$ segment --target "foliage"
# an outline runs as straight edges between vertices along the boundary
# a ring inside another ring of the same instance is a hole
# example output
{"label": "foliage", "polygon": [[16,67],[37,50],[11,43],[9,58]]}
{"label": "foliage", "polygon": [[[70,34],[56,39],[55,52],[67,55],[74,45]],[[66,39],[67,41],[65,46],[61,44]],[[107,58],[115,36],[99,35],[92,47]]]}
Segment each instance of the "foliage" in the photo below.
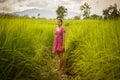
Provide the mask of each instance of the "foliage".
{"label": "foliage", "polygon": [[40,13],[37,14],[38,18],[40,18]]}
{"label": "foliage", "polygon": [[20,16],[16,15],[15,15],[7,13],[0,13],[0,18],[16,18]]}
{"label": "foliage", "polygon": [[[46,78],[48,78],[52,75],[51,72],[52,68],[51,49],[53,38],[53,30],[54,26],[53,24],[49,25],[53,28],[47,29],[49,24],[45,20],[25,19],[17,18],[19,19],[6,19],[2,18],[4,19],[0,19],[0,57],[0,78],[2,80],[51,80],[49,79],[45,79],[44,75],[42,74],[46,74]],[[48,21],[48,22],[53,23],[55,22]],[[54,80],[53,78],[52,80]],[[47,35],[48,34],[50,35]],[[54,76],[53,77],[54,79]]]}
{"label": "foliage", "polygon": [[107,9],[103,10],[103,14],[105,19],[111,19],[118,18],[120,16],[120,12],[117,8],[117,4],[112,5],[114,6],[110,5]]}
{"label": "foliage", "polygon": [[93,14],[89,17],[92,19],[102,19],[102,16],[99,16],[95,14]]}
{"label": "foliage", "polygon": [[93,20],[87,19],[89,20],[84,20],[78,21],[78,20],[69,22],[71,23],[71,24],[67,30],[67,36],[66,45],[65,62],[65,67],[66,73],[70,75],[71,80],[119,80],[120,78],[120,57],[120,36],[119,32],[120,30],[120,26],[119,28],[120,22],[119,24],[120,19],[118,20],[105,20],[107,21],[101,20]]}
{"label": "foliage", "polygon": [[[41,19],[36,19],[14,18],[10,19],[2,18],[0,20],[0,73],[0,79],[3,80],[59,80],[56,76],[53,71],[55,69],[55,65],[53,61],[55,55],[51,54],[53,39],[53,32],[57,25],[55,25],[55,20]],[[120,19],[116,20],[94,20],[88,19],[86,20],[64,20],[63,26],[65,27],[66,31],[65,41],[65,45],[66,53],[64,53],[64,65],[66,74],[68,75],[70,80],[119,80],[120,78],[120,35],[119,33],[120,29],[119,24],[120,26]]]}
{"label": "foliage", "polygon": [[57,10],[56,11],[57,14],[59,18],[63,19],[64,17],[65,15],[66,17],[67,10],[68,9],[63,6],[58,6]]}
{"label": "foliage", "polygon": [[37,17],[33,16],[30,18],[34,19]]}
{"label": "foliage", "polygon": [[90,5],[89,7],[88,3],[85,2],[84,4],[80,6],[80,9],[84,18],[89,18],[90,14]]}
{"label": "foliage", "polygon": [[76,20],[79,20],[81,18],[78,16],[74,16],[75,21]]}

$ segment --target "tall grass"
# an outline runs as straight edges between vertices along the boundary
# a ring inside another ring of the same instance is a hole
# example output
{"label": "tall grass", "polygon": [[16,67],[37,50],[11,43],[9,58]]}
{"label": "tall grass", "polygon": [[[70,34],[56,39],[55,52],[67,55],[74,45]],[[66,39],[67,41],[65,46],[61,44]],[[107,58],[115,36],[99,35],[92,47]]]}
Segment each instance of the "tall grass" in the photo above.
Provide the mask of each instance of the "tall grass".
{"label": "tall grass", "polygon": [[67,52],[65,56],[66,60],[65,62],[66,68],[65,68],[68,74],[71,75],[73,80],[120,80],[120,42],[120,35],[119,30],[120,32],[120,26],[119,28],[120,22],[119,24],[120,19],[118,20],[106,20],[108,21],[100,20],[89,20],[77,21],[73,21],[73,24],[70,25],[68,30],[67,37],[68,35],[67,39],[66,44],[67,42]]}
{"label": "tall grass", "polygon": [[[53,54],[51,54],[53,39],[53,32],[56,26],[58,25],[55,25],[55,20],[32,19],[6,19],[2,18],[1,20],[0,18],[0,79],[3,80],[59,80],[58,78],[53,71],[55,67],[55,66],[52,60],[55,58]],[[119,80],[120,78],[120,46],[120,35],[119,33],[120,29],[119,24],[120,26],[120,19],[116,20],[105,20],[107,21],[101,20],[64,20],[64,24],[62,25],[65,27],[66,31],[66,35],[65,44],[66,52],[64,55],[64,61],[65,71],[68,75],[70,80]]]}
{"label": "tall grass", "polygon": [[[1,23],[0,26],[0,79],[3,80],[19,80],[17,79],[24,80],[40,80],[45,79],[41,74],[45,73],[46,71],[46,74],[49,74],[52,68],[51,55],[51,47],[53,39],[53,27],[56,25],[52,24],[50,28],[49,24],[42,20],[38,20],[20,19],[1,19],[0,22]],[[49,20],[48,22],[50,22]]]}

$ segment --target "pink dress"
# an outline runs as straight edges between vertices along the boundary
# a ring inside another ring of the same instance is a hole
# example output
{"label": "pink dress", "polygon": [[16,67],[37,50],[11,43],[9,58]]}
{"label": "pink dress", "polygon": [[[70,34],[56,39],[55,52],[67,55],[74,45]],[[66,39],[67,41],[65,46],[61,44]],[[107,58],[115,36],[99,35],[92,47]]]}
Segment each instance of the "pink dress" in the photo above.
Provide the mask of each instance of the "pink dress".
{"label": "pink dress", "polygon": [[64,28],[60,27],[61,28],[56,28],[54,32],[54,40],[53,44],[52,53],[63,53],[64,51],[63,47],[62,49],[63,43],[63,33],[65,33],[66,32]]}

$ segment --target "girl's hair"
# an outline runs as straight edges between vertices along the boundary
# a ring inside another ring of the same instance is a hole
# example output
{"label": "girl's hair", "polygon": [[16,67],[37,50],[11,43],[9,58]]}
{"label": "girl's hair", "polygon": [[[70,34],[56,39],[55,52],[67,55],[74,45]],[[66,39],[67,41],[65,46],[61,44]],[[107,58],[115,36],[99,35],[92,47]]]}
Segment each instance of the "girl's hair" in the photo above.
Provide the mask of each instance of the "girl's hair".
{"label": "girl's hair", "polygon": [[58,18],[56,19],[61,21],[61,23],[63,23],[63,20],[60,18]]}

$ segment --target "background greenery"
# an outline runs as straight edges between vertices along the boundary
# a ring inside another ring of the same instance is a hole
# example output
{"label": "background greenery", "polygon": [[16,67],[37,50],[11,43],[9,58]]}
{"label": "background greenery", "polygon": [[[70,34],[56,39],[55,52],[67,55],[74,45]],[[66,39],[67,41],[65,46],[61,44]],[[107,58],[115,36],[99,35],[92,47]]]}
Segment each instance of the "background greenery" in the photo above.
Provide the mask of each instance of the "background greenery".
{"label": "background greenery", "polygon": [[[53,32],[56,27],[57,27],[56,22],[55,20],[39,19],[31,19],[13,18],[9,19],[5,18],[1,18],[0,21],[0,79],[3,80],[59,80],[55,73],[54,72],[55,67],[56,69],[57,64],[54,63],[55,59],[59,59],[55,55],[51,53],[53,41]],[[64,26],[66,30],[65,43],[66,53],[64,53],[64,63],[65,71],[68,76],[70,80],[120,80],[120,32],[119,34],[120,28],[120,17],[119,19],[113,20],[97,20],[93,19],[79,20],[64,20],[64,22],[63,26]]]}

